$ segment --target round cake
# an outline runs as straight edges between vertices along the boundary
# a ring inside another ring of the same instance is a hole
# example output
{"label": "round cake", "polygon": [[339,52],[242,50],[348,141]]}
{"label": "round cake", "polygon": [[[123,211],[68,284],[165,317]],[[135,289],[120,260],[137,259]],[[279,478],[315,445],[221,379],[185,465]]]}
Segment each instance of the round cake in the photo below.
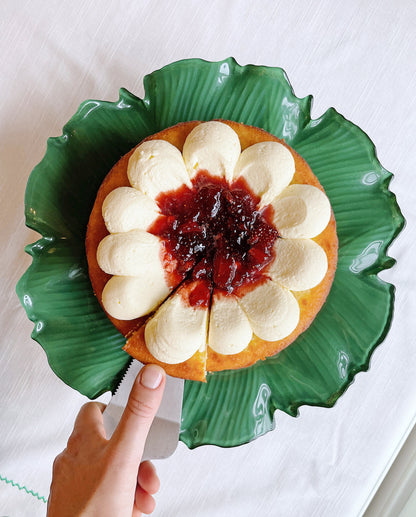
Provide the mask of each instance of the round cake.
{"label": "round cake", "polygon": [[181,123],[148,137],[118,161],[105,178],[98,192],[89,220],[86,238],[86,251],[92,288],[114,326],[126,337],[125,351],[142,363],[160,363],[171,376],[204,381],[208,372],[245,367],[275,354],[290,344],[309,327],[327,298],[336,270],[338,244],[334,215],[323,188],[307,163],[282,140],[258,128],[224,120],[197,121]]}

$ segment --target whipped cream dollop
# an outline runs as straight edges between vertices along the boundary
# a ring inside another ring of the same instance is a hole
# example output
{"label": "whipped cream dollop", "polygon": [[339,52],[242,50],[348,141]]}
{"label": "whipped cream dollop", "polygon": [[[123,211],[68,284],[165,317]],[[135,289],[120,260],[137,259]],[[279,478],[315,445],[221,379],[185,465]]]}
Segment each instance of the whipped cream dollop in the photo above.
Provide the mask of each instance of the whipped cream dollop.
{"label": "whipped cream dollop", "polygon": [[280,194],[285,187],[291,182],[295,172],[295,164],[294,159],[291,153],[283,144],[272,141],[267,141],[255,144],[245,149],[241,154],[234,171],[234,178],[244,178],[254,193],[261,197],[261,205],[262,207],[272,202],[275,197]]}
{"label": "whipped cream dollop", "polygon": [[160,253],[161,243],[159,238],[143,230],[132,230],[127,232],[112,234],[105,237],[100,243],[97,250],[97,260],[100,267],[103,271],[111,275],[132,276],[137,276],[142,274],[143,269],[150,273],[164,271],[159,257]]}
{"label": "whipped cream dollop", "polygon": [[269,268],[269,273],[272,279],[287,289],[294,291],[302,291],[310,289],[316,286],[323,280],[328,268],[328,261],[324,250],[316,243],[309,239],[278,239],[274,244],[275,258]]}
{"label": "whipped cream dollop", "polygon": [[131,185],[138,190],[154,199],[162,192],[174,190],[185,184],[191,187],[190,178],[185,165],[181,152],[174,146],[168,142],[163,140],[148,140],[139,145],[130,158],[128,164],[127,174]]}
{"label": "whipped cream dollop", "polygon": [[161,251],[161,243],[159,238],[143,230],[132,230],[124,233],[109,234],[101,241],[97,250],[97,260],[101,269],[112,276],[105,286],[102,295],[102,303],[107,312],[113,317],[118,319],[129,320],[143,316],[153,310],[168,296],[170,289],[167,283],[164,269],[160,259]]}
{"label": "whipped cream dollop", "polygon": [[210,174],[224,177],[228,181],[232,180],[235,167],[241,152],[241,145],[237,134],[231,127],[218,121],[210,121],[196,126],[189,134],[185,141],[183,149],[183,157],[191,178],[200,170],[207,170]]}
{"label": "whipped cream dollop", "polygon": [[[292,292],[311,289],[320,283],[328,270],[328,261],[324,250],[312,239],[321,233],[330,222],[331,208],[326,196],[319,188],[309,185],[291,184],[295,171],[295,161],[289,149],[281,143],[269,141],[252,145],[242,152],[238,135],[229,125],[218,121],[197,124],[186,138],[182,154],[174,145],[162,140],[148,140],[139,145],[130,157],[127,172],[131,187],[119,187],[109,194],[103,204],[103,218],[110,234],[103,239],[97,249],[97,259],[101,269],[112,276],[104,288],[102,299],[103,306],[110,315],[121,320],[133,319],[156,311],[147,321],[144,334],[147,348],[157,360],[170,364],[176,364],[187,360],[198,351],[204,352],[208,346],[217,353],[227,355],[238,354],[248,346],[254,335],[266,341],[277,341],[291,334],[299,324],[300,308]],[[162,263],[164,240],[146,231],[160,215],[158,195],[179,189],[184,185],[192,189],[192,180],[200,170],[208,171],[211,176],[223,178],[231,184],[242,177],[254,194],[260,198],[258,211],[271,204],[273,223],[280,235],[273,247],[274,259],[265,269],[264,280],[236,295],[215,288],[209,307],[195,306],[189,298],[189,284],[187,280],[173,292],[166,280],[167,274]]]}
{"label": "whipped cream dollop", "polygon": [[194,355],[198,350],[205,351],[207,339],[208,313],[208,308],[199,306],[195,307],[191,306],[187,298],[189,286],[187,284],[184,288],[180,288],[163,303],[156,312],[148,321],[145,328],[145,342],[150,353],[158,360],[168,364],[177,364],[185,361]]}
{"label": "whipped cream dollop", "polygon": [[238,304],[238,299],[234,296],[225,296],[221,291],[216,291],[213,296],[210,313],[209,326],[209,335],[208,346],[218,353],[228,355],[239,353],[247,347],[253,336],[253,331],[249,320],[244,312]]}
{"label": "whipped cream dollop", "polygon": [[144,269],[139,276],[130,277],[128,276],[112,276],[105,286],[102,293],[102,302],[107,312],[113,317],[122,320],[132,320],[143,316],[156,309],[159,305],[169,294],[170,290],[165,281],[164,274],[158,271],[153,275]]}
{"label": "whipped cream dollop", "polygon": [[292,333],[295,329],[299,321],[300,311],[299,306],[296,299],[291,292],[287,289],[270,280],[268,280],[251,291],[239,300],[240,305],[246,314],[249,320],[254,333],[258,337],[267,341],[274,341],[282,339]]}
{"label": "whipped cream dollop", "polygon": [[293,184],[288,186],[271,202],[274,212],[274,224],[283,238],[313,238],[320,234],[327,226],[331,216],[331,207],[327,196],[319,189],[313,185]]}
{"label": "whipped cream dollop", "polygon": [[110,233],[116,233],[127,232],[131,230],[138,229],[146,230],[156,218],[160,215],[158,207],[153,199],[134,188],[130,187],[119,187],[109,193],[105,199],[102,206],[102,213],[106,227]]}

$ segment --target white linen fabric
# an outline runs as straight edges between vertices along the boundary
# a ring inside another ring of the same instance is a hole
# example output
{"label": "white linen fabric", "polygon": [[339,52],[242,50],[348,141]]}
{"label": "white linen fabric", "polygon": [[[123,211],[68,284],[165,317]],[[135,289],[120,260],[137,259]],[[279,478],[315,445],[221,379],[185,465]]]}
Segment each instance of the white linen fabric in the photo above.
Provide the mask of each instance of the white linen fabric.
{"label": "white linen fabric", "polygon": [[229,449],[208,446],[189,451],[181,442],[172,458],[156,462],[161,482],[154,516],[210,517],[217,516],[310,517],[361,516],[415,420],[416,401],[415,254],[416,188],[414,130],[416,123],[416,74],[414,57],[416,12],[414,0],[402,0],[399,4],[386,0],[321,0],[310,2],[228,0],[171,2],[164,0],[101,2],[97,0],[64,2],[52,0],[2,0],[0,10],[0,197],[1,223],[0,286],[2,305],[0,317],[0,515],[12,517],[45,516],[53,459],[65,446],[77,412],[86,399],[60,381],[50,369],[42,348],[29,337],[33,327],[16,297],[15,285],[31,261],[22,249],[37,236],[24,226],[24,190],[30,171],[42,159],[48,136],[56,136],[84,99],[116,100],[121,86],[142,97],[143,76],[177,59],[196,57],[216,61],[232,55],[241,63],[284,67],[298,97],[314,94],[314,118],[332,106],[367,132],[376,145],[381,163],[396,176],[391,186],[409,224],[389,251],[398,264],[381,276],[397,286],[395,313],[390,333],[372,357],[370,370],[360,375],[332,409],[302,407],[298,419],[278,412],[275,430],[249,444]]}

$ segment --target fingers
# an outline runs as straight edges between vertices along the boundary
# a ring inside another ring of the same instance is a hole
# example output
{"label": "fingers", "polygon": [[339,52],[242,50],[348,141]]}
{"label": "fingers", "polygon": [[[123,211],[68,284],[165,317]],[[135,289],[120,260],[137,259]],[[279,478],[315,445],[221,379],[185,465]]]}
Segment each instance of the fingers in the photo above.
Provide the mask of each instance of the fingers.
{"label": "fingers", "polygon": [[153,464],[149,461],[145,461],[140,464],[138,475],[138,485],[145,491],[150,494],[155,494],[159,490],[160,486],[160,481],[157,475],[156,470]]}
{"label": "fingers", "polygon": [[134,458],[138,465],[142,456],[145,442],[152,422],[161,402],[164,389],[166,376],[164,370],[160,367],[156,365],[147,365],[139,373],[133,385],[126,408],[117,427],[112,436],[111,441],[120,453],[124,454],[130,458]]}
{"label": "fingers", "polygon": [[86,433],[93,434],[97,434],[105,439],[105,430],[104,430],[102,413],[106,407],[104,404],[96,402],[90,402],[82,406],[76,418],[72,435],[85,435]]}
{"label": "fingers", "polygon": [[138,517],[142,515],[142,513],[149,514],[153,512],[155,508],[155,499],[151,496],[158,491],[160,486],[160,482],[153,464],[149,461],[145,461],[140,464],[138,475],[138,483],[136,488],[134,506],[133,517]]}
{"label": "fingers", "polygon": [[156,503],[153,497],[139,486],[137,486],[135,496],[134,507],[136,511],[141,512],[145,514],[150,514],[154,511]]}

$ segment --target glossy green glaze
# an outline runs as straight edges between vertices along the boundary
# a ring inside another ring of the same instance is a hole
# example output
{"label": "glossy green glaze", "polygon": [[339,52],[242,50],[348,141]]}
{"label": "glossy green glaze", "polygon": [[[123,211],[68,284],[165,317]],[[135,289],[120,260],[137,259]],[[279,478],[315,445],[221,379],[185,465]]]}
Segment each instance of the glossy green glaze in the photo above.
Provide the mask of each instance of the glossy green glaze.
{"label": "glossy green glaze", "polygon": [[18,283],[17,292],[35,328],[32,335],[45,349],[51,367],[64,382],[91,398],[115,389],[130,360],[122,350],[124,339],[106,318],[91,290],[84,249],[86,225],[99,185],[114,163],[144,137],[182,121],[224,118],[258,126],[284,139],[307,160],[327,192],[335,213],[339,239],[339,261],[334,283],[327,301],[310,328],[289,347],[277,355],[246,369],[209,374],[207,384],[186,381],[184,394],[181,438],[190,448],[205,444],[235,446],[254,439],[273,428],[273,414],[276,408],[295,416],[300,404],[332,406],[358,372],[367,369],[372,351],[384,339],[392,319],[394,287],[380,280],[376,273],[395,264],[385,251],[403,227],[404,220],[388,185],[392,175],[378,163],[374,146],[365,133],[331,108],[315,121],[310,119],[311,96],[299,100],[295,95],[282,69],[250,65],[242,67],[230,58],[217,64],[193,59],[174,63],[144,78],[145,96],[142,101],[122,88],[117,102],[85,101],[63,130],[62,136],[49,139],[46,155],[29,177],[25,202],[27,225],[40,233],[43,237],[25,250],[33,256],[33,263]]}

